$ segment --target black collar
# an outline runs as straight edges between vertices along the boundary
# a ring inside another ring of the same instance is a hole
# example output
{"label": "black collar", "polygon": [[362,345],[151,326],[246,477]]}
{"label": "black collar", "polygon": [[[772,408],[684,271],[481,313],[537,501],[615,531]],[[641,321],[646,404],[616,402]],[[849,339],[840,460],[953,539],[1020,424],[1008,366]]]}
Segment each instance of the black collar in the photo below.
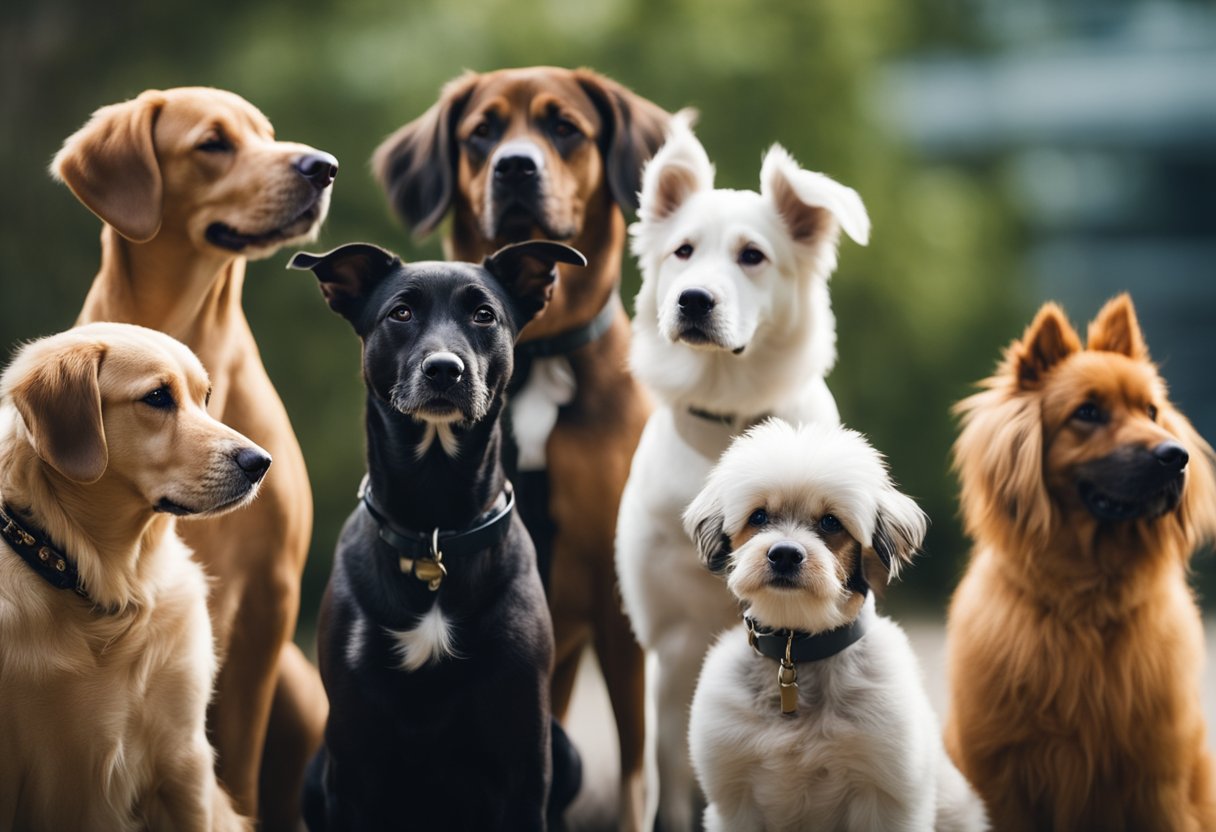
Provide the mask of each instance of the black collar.
{"label": "black collar", "polygon": [[47,535],[30,523],[19,523],[8,503],[0,504],[0,534],[17,554],[27,563],[34,572],[57,589],[71,590],[86,600],[92,601],[83,587],[75,563],[65,554],[51,543]]}
{"label": "black collar", "polygon": [[744,418],[740,414],[728,413],[717,413],[693,406],[689,406],[686,411],[691,415],[702,420],[728,427],[737,430],[742,430],[752,427],[770,417],[770,413],[765,412],[749,418]]}
{"label": "black collar", "polygon": [[832,630],[813,634],[802,631],[783,629],[777,630],[764,628],[748,615],[744,617],[750,645],[758,655],[784,662],[791,661],[795,663],[819,661],[837,655],[861,639],[868,630],[872,614],[871,608],[865,604],[857,617],[850,623]]}
{"label": "black collar", "polygon": [[443,530],[437,527],[428,533],[404,529],[394,524],[383,510],[374,502],[369,481],[365,474],[358,493],[361,504],[378,526],[379,538],[399,552],[399,567],[403,573],[409,574],[426,583],[432,591],[437,591],[447,573],[444,557],[474,554],[497,544],[506,536],[515,506],[514,490],[509,481],[505,485],[502,493],[489,510],[476,518],[470,526],[462,530]]}
{"label": "black collar", "polygon": [[614,289],[604,306],[588,323],[546,339],[539,339],[515,345],[516,360],[549,357],[568,354],[579,348],[597,340],[605,334],[614,320],[617,291]]}

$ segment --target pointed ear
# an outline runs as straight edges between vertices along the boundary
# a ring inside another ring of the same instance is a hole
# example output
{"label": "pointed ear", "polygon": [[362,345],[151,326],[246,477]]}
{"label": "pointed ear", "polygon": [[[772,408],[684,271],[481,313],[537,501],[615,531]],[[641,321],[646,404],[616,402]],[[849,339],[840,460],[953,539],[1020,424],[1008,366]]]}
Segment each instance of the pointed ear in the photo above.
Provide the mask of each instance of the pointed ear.
{"label": "pointed ear", "polygon": [[400,219],[420,238],[432,232],[446,214],[452,202],[459,158],[454,129],[480,79],[478,73],[468,72],[444,85],[437,102],[421,116],[400,128],[382,142],[374,152],[371,162],[373,173]]}
{"label": "pointed ear", "polygon": [[1137,360],[1149,361],[1149,352],[1141,331],[1131,298],[1127,293],[1122,293],[1106,303],[1088,327],[1087,348],[1093,350],[1115,352]]}
{"label": "pointed ear", "polygon": [[614,81],[585,68],[573,71],[575,79],[591,99],[600,114],[603,128],[599,137],[599,147],[611,193],[615,202],[626,210],[636,210],[638,206],[638,193],[643,165],[652,157],[663,141],[666,128],[671,117],[665,110]]}
{"label": "pointed ear", "polygon": [[717,485],[711,480],[686,509],[683,516],[684,529],[694,543],[702,564],[714,574],[725,574],[728,570],[732,548],[730,537],[724,532],[725,514]]}
{"label": "pointed ear", "polygon": [[546,241],[527,241],[505,246],[486,258],[481,265],[505,287],[515,300],[516,323],[519,330],[548,304],[557,279],[556,263],[564,263],[581,267],[587,265],[587,260],[579,251],[564,244]]}
{"label": "pointed ear", "polygon": [[889,581],[898,576],[902,567],[911,563],[913,557],[920,548],[927,530],[928,517],[911,498],[887,485],[880,495],[875,527],[871,547],[887,571]]}
{"label": "pointed ear", "polygon": [[330,308],[357,326],[357,319],[371,290],[386,276],[402,266],[400,258],[391,252],[369,243],[349,243],[321,255],[298,251],[287,264],[287,269],[312,270],[320,283],[320,288]]}
{"label": "pointed ear", "polygon": [[155,152],[153,132],[156,119],[165,103],[160,91],[147,91],[134,100],[107,106],[97,110],[86,124],[66,140],[51,164],[51,175],[66,184],[84,205],[123,236],[137,243],[148,242],[159,232],[162,215],[162,183],[159,165]]}
{"label": "pointed ear", "polygon": [[23,348],[6,372],[0,385],[14,403],[31,436],[35,452],[48,465],[69,479],[83,483],[93,483],[102,476],[108,464],[108,448],[104,432],[99,377],[105,346],[99,343],[77,342],[56,345],[44,339]]}
{"label": "pointed ear", "polygon": [[761,192],[782,218],[792,238],[802,244],[815,245],[828,240],[834,241],[836,228],[842,228],[857,244],[866,245],[869,239],[870,221],[861,198],[852,188],[842,185],[824,174],[801,169],[791,155],[775,143],[765,155],[761,172]]}
{"label": "pointed ear", "polygon": [[671,119],[666,141],[646,166],[642,176],[642,190],[640,196],[639,217],[643,222],[656,223],[668,218],[693,194],[713,187],[715,172],[706,152],[691,130],[695,115],[693,110],[682,110]]}
{"label": "pointed ear", "polygon": [[1021,339],[1014,347],[1015,362],[1018,384],[1023,389],[1033,389],[1039,386],[1047,373],[1060,361],[1081,349],[1079,337],[1068,321],[1063,311],[1057,304],[1049,302],[1041,308]]}

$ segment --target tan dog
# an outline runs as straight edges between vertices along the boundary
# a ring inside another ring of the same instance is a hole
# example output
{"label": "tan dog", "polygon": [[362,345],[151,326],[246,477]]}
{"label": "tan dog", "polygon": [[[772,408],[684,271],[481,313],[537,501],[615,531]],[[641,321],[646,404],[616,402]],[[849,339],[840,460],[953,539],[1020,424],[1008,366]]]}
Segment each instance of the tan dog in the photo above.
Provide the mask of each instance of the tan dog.
{"label": "tan dog", "polygon": [[[268,751],[262,786],[268,802],[259,813],[267,829],[294,824],[304,763],[319,742],[327,709],[317,674],[291,642],[299,606],[299,584],[311,533],[311,494],[303,458],[286,412],[263,367],[240,302],[247,257],[266,257],[284,244],[314,238],[327,208],[337,160],[305,145],[276,141],[270,124],[256,108],[234,94],[202,87],[143,92],[137,99],[102,108],[65,143],[51,168],[103,222],[101,267],[81,311],[79,322],[111,320],[152,326],[180,339],[196,352],[213,379],[210,412],[268,449],[276,460],[276,472],[251,511],[182,525],[182,534],[215,579],[210,610],[223,662],[208,728],[219,753],[219,773],[243,812],[255,814],[264,740]],[[273,697],[275,713],[267,739]]]}
{"label": "tan dog", "polygon": [[465,74],[447,85],[433,108],[389,137],[376,152],[372,164],[396,211],[419,234],[429,233],[451,209],[454,218],[446,249],[448,257],[475,262],[507,243],[541,238],[565,241],[587,254],[588,269],[562,269],[551,304],[521,333],[511,414],[518,451],[520,504],[543,566],[551,559],[549,594],[557,646],[552,702],[557,715],[566,711],[583,647],[593,644],[606,681],[620,740],[622,822],[636,828],[642,816],[643,657],[622,611],[613,564],[615,520],[630,461],[651,406],[626,369],[630,321],[618,295],[625,223],[622,207],[634,209],[642,165],[662,142],[669,114],[616,83],[590,71],[541,67]]}
{"label": "tan dog", "polygon": [[271,460],[263,450],[206,414],[210,384],[200,362],[182,344],[158,332],[123,324],[92,324],[23,347],[0,382],[0,710],[0,829],[231,830],[248,828],[215,778],[213,752],[205,735],[205,711],[217,668],[206,603],[207,579],[175,532],[175,515],[210,516],[249,502]]}
{"label": "tan dog", "polygon": [[977,548],[951,606],[948,624],[951,707],[945,737],[952,756],[986,801],[996,830],[1216,830],[1216,780],[1206,743],[1200,686],[1204,650],[1201,617],[1187,580],[1187,562],[1195,546],[1216,536],[1216,487],[1212,449],[1168,400],[1165,385],[1151,361],[1128,296],[1111,300],[1090,325],[1086,349],[1057,305],[1045,305],[982,391],[959,404],[964,426],[955,448],[965,522]]}

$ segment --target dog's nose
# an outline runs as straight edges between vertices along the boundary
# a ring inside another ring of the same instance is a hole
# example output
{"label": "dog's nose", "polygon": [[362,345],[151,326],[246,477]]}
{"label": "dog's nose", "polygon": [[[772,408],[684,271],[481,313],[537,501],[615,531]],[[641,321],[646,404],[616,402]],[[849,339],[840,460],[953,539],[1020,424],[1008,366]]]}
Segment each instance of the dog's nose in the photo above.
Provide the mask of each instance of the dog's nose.
{"label": "dog's nose", "polygon": [[681,292],[678,298],[678,306],[681,313],[689,319],[697,319],[704,318],[715,306],[714,298],[707,290],[700,288],[690,288]]}
{"label": "dog's nose", "polygon": [[531,156],[521,154],[502,156],[495,164],[493,174],[496,184],[518,186],[535,180],[537,172],[537,166],[535,161]]}
{"label": "dog's nose", "polygon": [[800,545],[791,541],[780,541],[768,549],[767,558],[774,572],[781,574],[791,574],[805,559],[805,549]]}
{"label": "dog's nose", "polygon": [[463,361],[453,353],[441,352],[431,354],[425,358],[422,364],[422,370],[424,374],[438,390],[446,390],[459,382],[465,369]]}
{"label": "dog's nose", "polygon": [[251,484],[256,484],[261,480],[272,462],[271,457],[259,449],[246,447],[236,453],[235,461]]}
{"label": "dog's nose", "polygon": [[1167,440],[1154,447],[1152,453],[1161,465],[1172,471],[1181,471],[1187,464],[1189,460],[1189,454],[1183,446],[1172,440]]}
{"label": "dog's nose", "polygon": [[321,150],[300,156],[294,163],[296,170],[316,188],[322,190],[332,184],[338,172],[338,162],[335,157]]}

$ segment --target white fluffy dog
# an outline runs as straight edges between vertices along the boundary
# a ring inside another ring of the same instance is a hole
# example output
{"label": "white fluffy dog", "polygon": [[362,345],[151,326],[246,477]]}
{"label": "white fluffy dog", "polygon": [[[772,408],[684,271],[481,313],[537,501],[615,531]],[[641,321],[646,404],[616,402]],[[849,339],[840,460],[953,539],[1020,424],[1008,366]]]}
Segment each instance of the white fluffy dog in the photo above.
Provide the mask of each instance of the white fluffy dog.
{"label": "white fluffy dog", "polygon": [[691,709],[690,746],[697,777],[709,800],[704,823],[709,830],[975,830],[987,827],[983,804],[947,756],[907,638],[896,623],[875,613],[866,571],[895,575],[920,546],[928,520],[914,502],[893,487],[882,459],[859,433],[835,426],[812,425],[799,428],[772,419],[734,441],[685,515],[685,528],[696,541],[703,564],[721,575],[745,609],[745,622],[722,635],[706,657]]}
{"label": "white fluffy dog", "polygon": [[731,439],[767,415],[837,424],[839,413],[823,379],[835,361],[835,327],[826,283],[835,266],[840,229],[863,245],[868,239],[869,219],[857,193],[821,174],[802,170],[782,147],[774,145],[763,159],[760,192],[713,189],[713,167],[682,114],[674,120],[668,140],[644,170],[638,223],[630,229],[644,279],[637,298],[631,364],[634,374],[656,394],[660,403],[645,427],[622,499],[617,531],[617,569],[625,607],[640,642],[648,653],[648,693],[657,769],[652,768],[648,818],[657,811],[664,830],[692,829],[699,819],[701,802],[688,758],[688,711],[702,659],[715,634],[737,620],[737,606],[723,585],[702,569],[678,519]]}

